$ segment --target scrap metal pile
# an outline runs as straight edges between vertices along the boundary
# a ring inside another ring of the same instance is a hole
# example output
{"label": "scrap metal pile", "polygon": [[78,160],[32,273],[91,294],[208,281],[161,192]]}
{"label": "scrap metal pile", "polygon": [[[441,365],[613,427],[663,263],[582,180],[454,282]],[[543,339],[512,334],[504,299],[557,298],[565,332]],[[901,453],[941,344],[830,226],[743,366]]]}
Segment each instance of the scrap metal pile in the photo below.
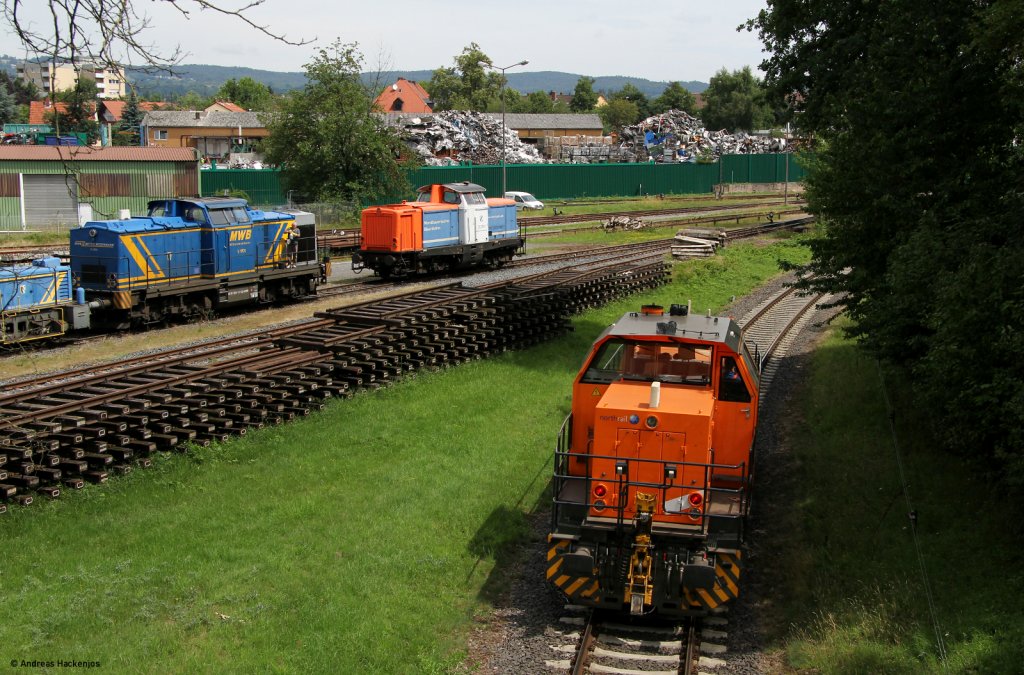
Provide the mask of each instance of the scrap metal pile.
{"label": "scrap metal pile", "polygon": [[732,134],[725,130],[707,130],[700,120],[681,110],[671,110],[652,116],[635,125],[624,127],[620,136],[623,161],[646,162],[652,159],[657,162],[680,162],[695,161],[699,158],[715,161],[720,155],[737,154],[761,154],[787,152],[791,150],[786,139],[755,135],[739,132]]}
{"label": "scrap metal pile", "polygon": [[534,147],[523,143],[514,129],[502,126],[501,120],[490,114],[467,111],[446,111],[418,117],[403,117],[397,121],[407,145],[414,150],[427,166],[444,166],[470,162],[477,164],[501,164],[503,134],[505,162],[509,164],[546,163]]}
{"label": "scrap metal pile", "polygon": [[547,136],[542,138],[539,146],[545,157],[555,162],[580,164],[631,161],[633,159],[624,159],[621,148],[614,144],[612,136],[598,136],[571,135],[567,136]]}

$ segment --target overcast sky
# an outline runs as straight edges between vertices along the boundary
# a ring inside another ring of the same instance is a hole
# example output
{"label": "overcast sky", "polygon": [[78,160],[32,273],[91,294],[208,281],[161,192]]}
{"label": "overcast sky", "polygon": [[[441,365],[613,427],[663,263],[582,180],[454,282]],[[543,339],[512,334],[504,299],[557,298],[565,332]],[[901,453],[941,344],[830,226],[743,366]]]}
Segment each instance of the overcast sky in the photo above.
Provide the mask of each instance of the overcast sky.
{"label": "overcast sky", "polygon": [[[429,70],[453,64],[454,57],[473,41],[500,67],[526,59],[530,64],[513,72],[559,71],[598,76],[628,76],[667,81],[706,81],[722,67],[732,70],[748,65],[756,69],[763,57],[756,35],[735,28],[763,8],[766,0],[693,1],[633,4],[619,0],[539,0],[456,2],[413,0],[386,0],[382,2],[322,2],[315,0],[268,0],[247,13],[252,19],[292,38],[315,40],[310,46],[287,46],[268,39],[236,19],[196,10],[187,20],[165,3],[136,0],[136,8],[149,14],[154,27],[144,37],[169,53],[178,43],[188,54],[184,63],[242,66],[279,71],[301,71],[318,46],[328,46],[336,37],[345,42],[358,42],[365,59],[365,70]],[[4,23],[6,54],[24,57]],[[237,0],[213,0],[223,6],[238,7]],[[191,7],[190,0],[178,0],[181,7]]]}

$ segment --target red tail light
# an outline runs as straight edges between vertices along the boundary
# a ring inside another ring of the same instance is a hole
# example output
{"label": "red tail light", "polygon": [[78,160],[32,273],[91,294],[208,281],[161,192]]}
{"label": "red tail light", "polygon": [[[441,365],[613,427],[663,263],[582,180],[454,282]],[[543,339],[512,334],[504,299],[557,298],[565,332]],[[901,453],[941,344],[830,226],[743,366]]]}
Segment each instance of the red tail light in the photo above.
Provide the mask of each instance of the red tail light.
{"label": "red tail light", "polygon": [[699,493],[695,492],[688,495],[688,500],[691,505],[695,507],[701,506],[703,502],[703,496]]}
{"label": "red tail light", "polygon": [[607,493],[607,489],[605,485],[601,484],[597,484],[593,489],[594,496],[599,498],[604,497]]}

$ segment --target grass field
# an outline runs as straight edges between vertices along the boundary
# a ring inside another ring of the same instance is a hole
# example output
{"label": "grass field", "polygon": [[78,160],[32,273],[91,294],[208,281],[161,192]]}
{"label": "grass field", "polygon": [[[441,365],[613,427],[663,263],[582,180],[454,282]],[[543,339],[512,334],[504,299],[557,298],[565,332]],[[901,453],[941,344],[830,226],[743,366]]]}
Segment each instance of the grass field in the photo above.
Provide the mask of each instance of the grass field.
{"label": "grass field", "polygon": [[[1024,622],[1019,605],[1024,593],[1024,578],[1021,574],[1021,510],[1001,491],[994,491],[976,468],[936,451],[929,434],[933,422],[927,412],[917,409],[903,382],[886,372],[885,385],[895,411],[895,433],[912,507],[905,502],[879,367],[850,342],[835,334],[814,354],[812,373],[798,406],[797,424],[791,433],[796,473],[790,477],[795,495],[771,546],[779,560],[777,643],[789,666],[801,672],[845,673],[1019,673],[1024,671]],[[934,601],[936,624],[932,622],[908,512],[916,511],[918,540]],[[949,657],[944,664],[937,658],[936,633],[942,636]]]}
{"label": "grass field", "polygon": [[695,308],[719,307],[777,272],[777,259],[804,260],[807,250],[790,240],[769,246],[736,246],[714,259],[678,266],[673,285],[576,318],[576,331],[560,341],[443,371],[420,373],[380,392],[360,394],[295,424],[269,429],[212,448],[161,458],[154,468],[27,509],[13,509],[0,522],[3,549],[0,558],[0,660],[95,660],[112,672],[445,672],[459,662],[471,621],[504,586],[507,554],[527,534],[525,515],[544,503],[554,437],[568,408],[569,384],[588,345],[606,324],[642,302],[694,302]]}

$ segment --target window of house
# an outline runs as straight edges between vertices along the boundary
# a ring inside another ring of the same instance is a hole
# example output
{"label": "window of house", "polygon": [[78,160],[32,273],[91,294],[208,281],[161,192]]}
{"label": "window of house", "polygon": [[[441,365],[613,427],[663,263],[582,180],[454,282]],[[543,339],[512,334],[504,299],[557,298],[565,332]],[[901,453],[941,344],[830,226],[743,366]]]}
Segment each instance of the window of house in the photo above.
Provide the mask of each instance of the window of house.
{"label": "window of house", "polygon": [[161,130],[157,129],[159,130],[154,130],[154,140],[168,140],[168,130]]}

